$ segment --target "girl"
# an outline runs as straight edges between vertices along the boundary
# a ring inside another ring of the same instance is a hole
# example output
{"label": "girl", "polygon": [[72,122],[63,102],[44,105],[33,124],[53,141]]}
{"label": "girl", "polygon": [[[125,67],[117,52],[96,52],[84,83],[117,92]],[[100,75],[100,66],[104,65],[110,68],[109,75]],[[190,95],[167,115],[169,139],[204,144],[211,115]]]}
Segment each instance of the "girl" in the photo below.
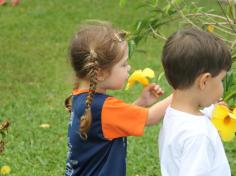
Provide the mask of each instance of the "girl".
{"label": "girl", "polygon": [[67,176],[126,176],[126,156],[127,136],[139,136],[143,135],[144,127],[148,125],[157,124],[164,114],[166,107],[170,104],[171,96],[165,99],[149,108],[139,107],[142,106],[147,106],[153,103],[156,98],[152,93],[154,90],[158,95],[163,93],[159,86],[152,84],[146,87],[143,91],[139,99],[133,104],[127,104],[120,100],[106,94],[107,90],[114,90],[121,89],[128,78],[130,67],[128,63],[128,46],[124,38],[126,34],[114,28],[108,23],[100,22],[96,22],[83,26],[72,41],[70,48],[70,58],[71,64],[80,83],[79,87],[73,91],[72,98],[72,106],[69,105],[69,99],[66,100],[66,106],[71,110],[71,119],[68,130],[68,148],[69,148],[65,174]]}

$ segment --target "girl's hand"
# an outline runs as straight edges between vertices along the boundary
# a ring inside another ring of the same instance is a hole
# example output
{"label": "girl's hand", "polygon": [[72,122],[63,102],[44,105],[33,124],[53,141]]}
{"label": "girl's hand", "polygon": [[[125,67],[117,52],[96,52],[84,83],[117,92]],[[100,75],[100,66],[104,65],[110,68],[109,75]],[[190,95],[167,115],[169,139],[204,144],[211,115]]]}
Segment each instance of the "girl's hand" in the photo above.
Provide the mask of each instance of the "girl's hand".
{"label": "girl's hand", "polygon": [[152,83],[150,84],[144,88],[142,92],[140,97],[136,100],[134,104],[141,106],[148,106],[154,103],[160,96],[164,94],[164,93],[160,86],[154,83]]}
{"label": "girl's hand", "polygon": [[224,98],[220,98],[216,104],[217,105],[223,105],[228,107],[228,104],[222,99]]}

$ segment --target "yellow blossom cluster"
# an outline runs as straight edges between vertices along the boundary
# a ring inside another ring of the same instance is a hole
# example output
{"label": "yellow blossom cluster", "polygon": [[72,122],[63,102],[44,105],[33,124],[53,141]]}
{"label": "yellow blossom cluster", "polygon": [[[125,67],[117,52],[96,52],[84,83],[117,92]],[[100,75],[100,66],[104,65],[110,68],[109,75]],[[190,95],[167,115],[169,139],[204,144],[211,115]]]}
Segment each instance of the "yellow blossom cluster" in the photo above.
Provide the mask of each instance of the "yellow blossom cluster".
{"label": "yellow blossom cluster", "polygon": [[135,70],[131,75],[128,80],[127,87],[126,85],[126,90],[132,87],[135,83],[139,83],[143,85],[144,87],[148,85],[149,83],[149,79],[154,78],[155,76],[155,74],[153,70],[149,68],[145,68],[144,70]]}
{"label": "yellow blossom cluster", "polygon": [[6,166],[2,166],[0,170],[0,174],[3,175],[8,175],[9,174],[11,170],[9,166],[5,165]]}
{"label": "yellow blossom cluster", "polygon": [[212,121],[215,126],[219,132],[220,135],[223,141],[230,141],[234,139],[236,130],[236,108],[235,108],[232,110],[230,110],[227,106],[223,105],[216,105],[215,109],[214,109],[212,117]]}

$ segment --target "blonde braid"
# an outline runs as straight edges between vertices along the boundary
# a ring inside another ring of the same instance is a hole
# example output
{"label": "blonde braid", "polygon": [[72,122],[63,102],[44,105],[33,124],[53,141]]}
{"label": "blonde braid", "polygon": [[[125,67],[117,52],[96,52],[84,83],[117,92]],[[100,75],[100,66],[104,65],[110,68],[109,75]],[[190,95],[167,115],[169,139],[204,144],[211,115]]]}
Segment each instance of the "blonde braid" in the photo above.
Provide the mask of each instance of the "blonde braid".
{"label": "blonde braid", "polygon": [[65,107],[68,112],[71,113],[72,109],[72,95],[71,95],[67,97],[64,102]]}
{"label": "blonde braid", "polygon": [[[64,102],[65,107],[68,112],[71,113],[72,109],[72,97],[73,95],[72,94],[66,98]],[[74,91],[75,90],[79,88],[79,84],[80,83],[76,82],[74,87]]]}
{"label": "blonde braid", "polygon": [[90,62],[89,62],[87,67],[91,68],[88,74],[88,77],[90,81],[89,93],[88,93],[85,104],[85,111],[83,116],[81,117],[80,122],[80,128],[79,133],[80,131],[80,137],[85,140],[87,139],[87,134],[91,126],[92,120],[91,106],[93,98],[93,97],[95,93],[97,82],[97,77],[98,63],[96,59],[97,57],[96,52],[95,54],[94,50],[91,50],[90,53],[89,58],[90,56]]}

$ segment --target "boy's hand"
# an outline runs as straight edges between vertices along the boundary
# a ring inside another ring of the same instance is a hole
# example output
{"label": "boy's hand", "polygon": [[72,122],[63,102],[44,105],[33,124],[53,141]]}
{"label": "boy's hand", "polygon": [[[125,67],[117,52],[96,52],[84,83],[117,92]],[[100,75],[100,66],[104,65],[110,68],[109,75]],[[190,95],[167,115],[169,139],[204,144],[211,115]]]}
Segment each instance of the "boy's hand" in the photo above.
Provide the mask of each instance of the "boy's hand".
{"label": "boy's hand", "polygon": [[141,106],[148,106],[154,103],[160,96],[164,94],[164,93],[160,86],[154,83],[152,83],[150,84],[144,88],[142,92],[140,97],[136,100],[134,104]]}

